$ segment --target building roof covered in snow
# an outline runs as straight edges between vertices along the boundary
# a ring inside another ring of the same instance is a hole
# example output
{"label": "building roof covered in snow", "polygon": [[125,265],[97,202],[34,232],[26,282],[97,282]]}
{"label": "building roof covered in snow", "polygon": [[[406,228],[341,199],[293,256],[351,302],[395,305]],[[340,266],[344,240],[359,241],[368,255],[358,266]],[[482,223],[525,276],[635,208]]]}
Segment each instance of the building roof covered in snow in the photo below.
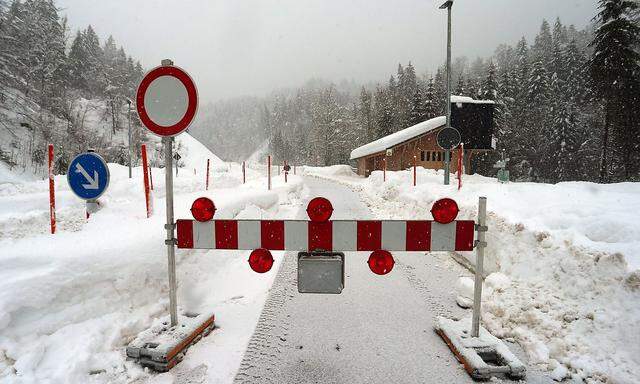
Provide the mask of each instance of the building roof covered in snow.
{"label": "building roof covered in snow", "polygon": [[459,104],[463,103],[478,104],[495,104],[495,101],[491,100],[476,100],[470,97],[466,96],[460,96],[452,95],[451,98],[451,103]]}
{"label": "building roof covered in snow", "polygon": [[351,153],[350,157],[352,160],[376,153],[381,152],[428,132],[444,126],[446,123],[446,116],[440,116],[417,124],[379,139],[355,149]]}

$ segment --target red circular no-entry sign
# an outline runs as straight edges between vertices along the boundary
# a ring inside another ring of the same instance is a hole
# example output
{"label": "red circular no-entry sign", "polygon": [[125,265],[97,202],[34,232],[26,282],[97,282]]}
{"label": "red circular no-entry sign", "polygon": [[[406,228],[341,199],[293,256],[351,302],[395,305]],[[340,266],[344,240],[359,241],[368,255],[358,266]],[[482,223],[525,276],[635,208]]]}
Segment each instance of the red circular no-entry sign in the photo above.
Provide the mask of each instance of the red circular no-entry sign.
{"label": "red circular no-entry sign", "polygon": [[196,86],[190,76],[181,68],[171,65],[155,67],[145,75],[138,87],[136,97],[137,110],[142,123],[152,132],[160,136],[175,136],[187,129],[195,116],[198,104],[198,98]]}

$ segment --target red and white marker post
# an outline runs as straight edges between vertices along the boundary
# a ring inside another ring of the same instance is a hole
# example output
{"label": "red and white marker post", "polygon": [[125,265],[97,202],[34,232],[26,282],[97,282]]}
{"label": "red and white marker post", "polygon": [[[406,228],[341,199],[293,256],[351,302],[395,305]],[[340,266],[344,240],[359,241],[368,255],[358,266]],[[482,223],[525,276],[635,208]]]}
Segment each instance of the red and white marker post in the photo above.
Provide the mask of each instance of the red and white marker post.
{"label": "red and white marker post", "polygon": [[143,169],[143,177],[145,198],[146,206],[146,210],[147,218],[151,218],[150,217],[152,213],[150,193],[149,170],[147,156],[146,144],[141,144],[141,154]]}
{"label": "red and white marker post", "polygon": [[209,179],[210,163],[210,159],[207,159],[206,172],[206,186],[205,190],[208,190],[209,186]]}
{"label": "red and white marker post", "polygon": [[55,234],[56,228],[55,196],[54,173],[53,166],[54,168],[54,148],[52,144],[48,144],[48,167],[49,189],[49,196],[50,204],[49,203],[50,210],[50,226],[51,234]]}
{"label": "red and white marker post", "polygon": [[287,166],[287,162],[285,159],[283,167],[284,173],[284,180],[286,184],[287,182],[288,175]]}
{"label": "red and white marker post", "polygon": [[268,190],[271,190],[271,157],[272,156],[268,155],[267,160],[268,179]]}
{"label": "red and white marker post", "polygon": [[413,186],[415,187],[417,183],[417,173],[416,169],[417,165],[416,164],[417,160],[416,156],[413,156]]}
{"label": "red and white marker post", "polygon": [[384,158],[383,161],[383,182],[386,182],[386,158]]}
{"label": "red and white marker post", "polygon": [[246,166],[245,161],[243,161],[242,166],[243,180],[243,184],[246,184]]}
{"label": "red and white marker post", "polygon": [[149,167],[149,174],[150,188],[153,192],[154,189],[153,184],[152,171],[151,167]]}

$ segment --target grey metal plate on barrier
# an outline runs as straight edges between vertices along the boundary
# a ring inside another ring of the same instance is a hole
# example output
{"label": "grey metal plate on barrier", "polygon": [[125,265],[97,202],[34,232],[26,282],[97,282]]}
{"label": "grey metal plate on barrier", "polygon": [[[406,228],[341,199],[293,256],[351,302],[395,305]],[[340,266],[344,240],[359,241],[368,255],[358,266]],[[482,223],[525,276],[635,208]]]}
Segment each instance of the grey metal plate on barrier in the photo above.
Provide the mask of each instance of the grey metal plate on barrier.
{"label": "grey metal plate on barrier", "polygon": [[298,280],[297,284],[299,293],[311,293],[340,294],[344,287],[344,254],[340,252],[302,252],[298,253]]}

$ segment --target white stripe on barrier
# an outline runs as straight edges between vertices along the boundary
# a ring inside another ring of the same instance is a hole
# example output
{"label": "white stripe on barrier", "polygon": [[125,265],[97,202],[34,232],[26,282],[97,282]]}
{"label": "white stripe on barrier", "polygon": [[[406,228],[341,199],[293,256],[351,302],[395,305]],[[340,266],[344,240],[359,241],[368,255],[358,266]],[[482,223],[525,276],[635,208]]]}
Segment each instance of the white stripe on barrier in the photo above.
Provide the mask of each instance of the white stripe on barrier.
{"label": "white stripe on barrier", "polygon": [[432,222],[431,227],[431,251],[438,251],[455,250],[456,228],[456,221],[446,224],[441,224],[436,222]]}
{"label": "white stripe on barrier", "polygon": [[308,222],[303,220],[295,220],[289,221],[289,220],[284,222],[285,236],[285,248],[288,250],[307,250],[308,246]]}
{"label": "white stripe on barrier", "polygon": [[205,222],[201,222],[193,221],[193,247],[197,249],[202,248],[211,248],[215,243],[215,238],[214,221]]}
{"label": "white stripe on barrier", "polygon": [[406,248],[406,221],[382,221],[381,248],[386,250],[393,251],[404,251]]}
{"label": "white stripe on barrier", "polygon": [[357,221],[333,221],[332,226],[332,233],[333,249],[340,250],[352,250],[356,249],[357,245]]}
{"label": "white stripe on barrier", "polygon": [[238,222],[238,249],[256,249],[261,248],[261,224],[259,220],[243,220]]}

